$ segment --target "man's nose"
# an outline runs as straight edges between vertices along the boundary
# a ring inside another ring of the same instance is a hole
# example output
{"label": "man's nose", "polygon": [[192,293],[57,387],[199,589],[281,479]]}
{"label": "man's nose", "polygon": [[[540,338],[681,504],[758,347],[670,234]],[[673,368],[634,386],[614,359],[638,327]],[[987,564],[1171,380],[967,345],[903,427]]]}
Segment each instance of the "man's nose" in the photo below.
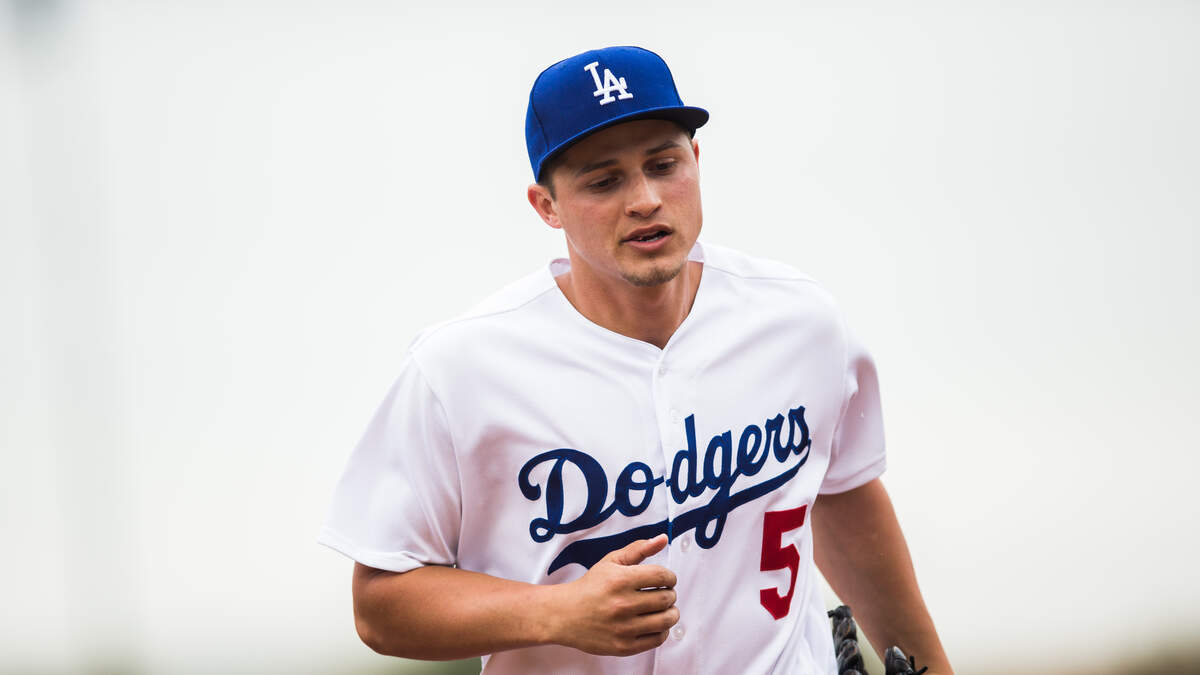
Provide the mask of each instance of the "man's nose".
{"label": "man's nose", "polygon": [[642,175],[632,181],[628,194],[626,212],[630,217],[646,218],[653,214],[661,205],[661,200],[648,177]]}

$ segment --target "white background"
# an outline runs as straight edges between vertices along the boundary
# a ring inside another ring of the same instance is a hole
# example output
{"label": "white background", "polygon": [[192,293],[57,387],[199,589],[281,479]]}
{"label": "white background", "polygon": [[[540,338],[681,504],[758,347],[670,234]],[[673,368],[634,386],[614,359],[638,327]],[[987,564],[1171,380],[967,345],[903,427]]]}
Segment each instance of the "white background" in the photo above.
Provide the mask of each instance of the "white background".
{"label": "white background", "polygon": [[828,4],[523,3],[419,7],[399,2],[19,2],[0,4],[0,542],[0,671],[112,669],[157,672],[344,672],[388,665],[358,642],[351,622],[348,560],[314,543],[335,479],[417,330],[451,315],[564,250],[527,205],[523,122],[529,85],[542,67],[585,49],[614,44],[646,45],[668,59],[685,102],[708,108],[713,119],[699,132],[706,240],[791,262],[831,288],[880,365],[891,464],[886,479],[907,533],[924,594],[960,673],[1088,669],[1102,660],[1195,640],[1200,633],[1196,482],[1200,461],[1197,253],[1200,248],[1200,5],[1188,2]]}

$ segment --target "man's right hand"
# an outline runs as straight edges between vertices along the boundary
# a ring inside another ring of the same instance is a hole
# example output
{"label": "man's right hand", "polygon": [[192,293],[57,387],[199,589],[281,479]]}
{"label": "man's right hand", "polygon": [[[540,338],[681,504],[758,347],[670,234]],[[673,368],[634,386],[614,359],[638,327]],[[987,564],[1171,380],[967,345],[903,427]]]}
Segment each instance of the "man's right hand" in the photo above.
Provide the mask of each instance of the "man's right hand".
{"label": "man's right hand", "polygon": [[556,586],[555,616],[551,618],[551,641],[593,654],[627,656],[657,647],[667,639],[671,627],[679,621],[679,611],[675,606],[676,575],[664,566],[640,564],[647,558],[663,550],[667,544],[666,534],[651,539],[636,541],[605,556],[579,579]]}

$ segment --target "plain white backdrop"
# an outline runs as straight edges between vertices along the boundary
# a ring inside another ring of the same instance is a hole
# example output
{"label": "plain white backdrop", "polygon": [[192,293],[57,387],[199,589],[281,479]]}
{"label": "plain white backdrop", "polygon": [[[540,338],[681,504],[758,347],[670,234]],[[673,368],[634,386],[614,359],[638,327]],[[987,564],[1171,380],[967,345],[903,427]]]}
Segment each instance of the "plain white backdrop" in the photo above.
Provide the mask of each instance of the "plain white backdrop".
{"label": "plain white backdrop", "polygon": [[387,664],[356,640],[350,609],[350,562],[314,543],[335,479],[415,334],[562,252],[563,243],[524,202],[530,173],[522,137],[528,88],[541,68],[584,49],[615,44],[645,45],[667,58],[685,102],[708,108],[712,121],[699,132],[706,240],[790,262],[832,290],[879,363],[890,457],[886,480],[906,530],[925,597],[960,673],[1078,667],[1200,635],[1196,478],[1200,469],[1198,261],[1200,233],[1200,6],[1192,2],[1040,3],[556,3],[415,5],[389,2],[62,2],[0,4],[0,439],[2,454],[0,670],[31,672],[104,667],[153,672],[345,672]]}

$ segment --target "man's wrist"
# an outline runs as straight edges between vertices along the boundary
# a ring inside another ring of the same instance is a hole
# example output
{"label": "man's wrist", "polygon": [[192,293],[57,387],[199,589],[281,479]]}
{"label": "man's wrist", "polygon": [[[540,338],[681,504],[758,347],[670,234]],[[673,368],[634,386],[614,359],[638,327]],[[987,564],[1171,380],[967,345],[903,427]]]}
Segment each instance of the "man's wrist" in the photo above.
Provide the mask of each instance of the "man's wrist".
{"label": "man's wrist", "polygon": [[566,584],[553,584],[549,585],[532,585],[529,607],[532,611],[532,638],[538,646],[561,644],[563,628],[563,608],[562,597],[564,593]]}

